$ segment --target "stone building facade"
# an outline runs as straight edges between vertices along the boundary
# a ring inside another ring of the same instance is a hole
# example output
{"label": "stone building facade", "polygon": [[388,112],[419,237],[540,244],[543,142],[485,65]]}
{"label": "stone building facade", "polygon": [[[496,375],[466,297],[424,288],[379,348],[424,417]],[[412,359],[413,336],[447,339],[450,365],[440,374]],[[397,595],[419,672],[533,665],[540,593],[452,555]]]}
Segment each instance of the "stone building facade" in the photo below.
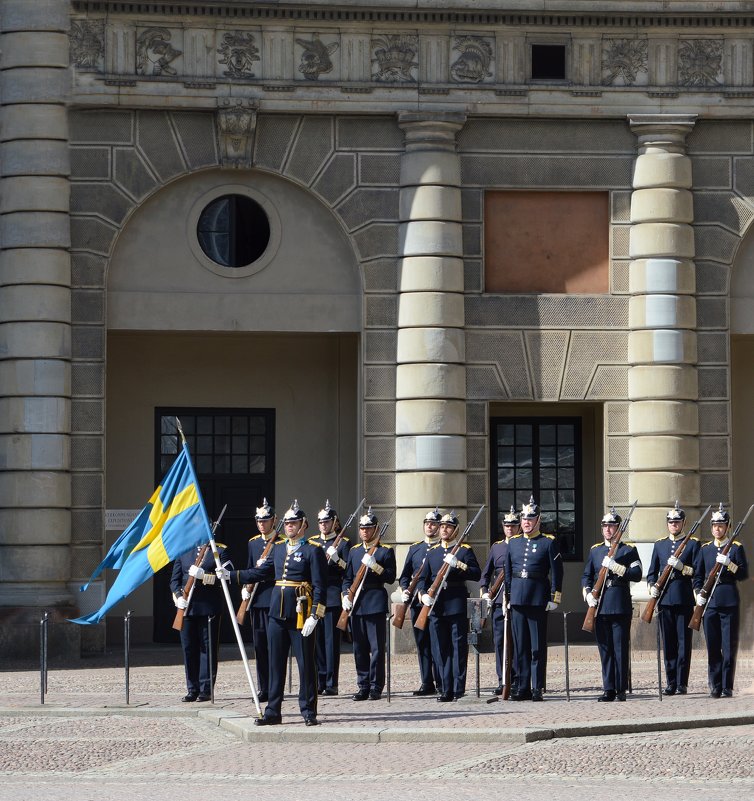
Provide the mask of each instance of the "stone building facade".
{"label": "stone building facade", "polygon": [[[0,0],[0,642],[19,644],[46,607],[61,617],[100,605],[105,585],[77,594],[131,511],[143,506],[175,447],[174,414],[191,421],[191,441],[211,515],[229,501],[228,536],[242,552],[252,507],[267,493],[284,509],[294,496],[311,515],[330,497],[344,517],[363,495],[386,518],[396,509],[389,538],[400,550],[420,536],[423,513],[438,504],[471,517],[481,503],[490,510],[471,538],[481,552],[497,535],[496,517],[534,490],[567,555],[565,605],[581,609],[578,576],[604,507],[640,501],[630,529],[646,558],[664,527],[664,512],[677,498],[689,512],[722,500],[738,519],[750,504],[754,445],[746,398],[754,386],[754,118],[754,10],[744,3],[638,0],[579,2],[404,0],[328,3]],[[132,596],[139,640],[163,639],[158,582]],[[106,631],[57,626],[60,649],[101,649]],[[743,642],[754,640],[750,614]]]}

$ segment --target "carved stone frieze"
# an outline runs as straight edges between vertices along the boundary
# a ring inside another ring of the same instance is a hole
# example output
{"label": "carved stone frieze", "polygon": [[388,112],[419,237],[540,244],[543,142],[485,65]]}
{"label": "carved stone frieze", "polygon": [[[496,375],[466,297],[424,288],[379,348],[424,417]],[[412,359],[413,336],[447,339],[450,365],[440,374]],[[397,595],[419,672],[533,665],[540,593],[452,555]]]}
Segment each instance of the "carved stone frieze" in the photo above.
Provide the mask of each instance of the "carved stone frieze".
{"label": "carved stone frieze", "polygon": [[722,83],[722,71],[723,41],[716,39],[694,39],[690,40],[680,40],[678,48],[678,85],[683,86],[714,86]]}
{"label": "carved stone frieze", "polygon": [[224,33],[218,50],[219,64],[224,66],[223,75],[232,78],[254,78],[253,63],[260,61],[259,49],[256,45],[254,34],[238,31]]}
{"label": "carved stone frieze", "polygon": [[647,82],[648,68],[648,43],[646,39],[606,39],[603,43],[602,63],[603,85],[621,85],[630,86]]}
{"label": "carved stone frieze", "polygon": [[335,65],[331,57],[339,48],[339,41],[322,42],[319,33],[314,33],[309,41],[298,37],[294,40],[301,51],[299,58],[298,71],[307,80],[315,81],[319,79],[320,75],[328,74],[333,72]]}
{"label": "carved stone frieze", "polygon": [[83,19],[72,21],[70,31],[70,63],[79,70],[101,72],[103,68],[105,51],[105,41],[104,37],[105,19]]}
{"label": "carved stone frieze", "polygon": [[253,101],[236,98],[223,98],[219,103],[216,119],[221,165],[226,167],[249,169],[252,165],[253,140],[256,126],[257,104]]}
{"label": "carved stone frieze", "polygon": [[170,64],[183,52],[171,46],[172,33],[168,29],[160,27],[154,27],[140,31],[137,37],[137,60],[136,71],[138,75],[149,76],[159,76],[163,75],[172,76],[177,75],[177,70]]}
{"label": "carved stone frieze", "polygon": [[419,42],[417,34],[379,34],[372,37],[372,57],[373,69],[372,76],[374,80],[382,82],[417,82]]}
{"label": "carved stone frieze", "polygon": [[490,68],[493,58],[494,49],[492,40],[480,36],[468,35],[455,37],[452,51],[458,51],[460,54],[452,64],[450,68],[450,74],[453,81],[460,83],[479,83],[494,76]]}

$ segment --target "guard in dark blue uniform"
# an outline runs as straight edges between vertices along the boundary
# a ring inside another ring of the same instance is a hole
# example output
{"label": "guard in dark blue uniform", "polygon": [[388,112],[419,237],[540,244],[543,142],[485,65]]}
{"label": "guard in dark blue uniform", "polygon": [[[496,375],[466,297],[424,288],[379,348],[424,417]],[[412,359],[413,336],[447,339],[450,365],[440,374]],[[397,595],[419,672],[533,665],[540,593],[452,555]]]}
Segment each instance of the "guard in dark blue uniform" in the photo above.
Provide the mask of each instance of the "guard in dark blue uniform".
{"label": "guard in dark blue uniform", "polygon": [[[509,540],[520,533],[520,516],[512,505],[509,512],[504,516],[502,525],[504,538],[493,543],[482,571],[480,584],[481,598],[492,605],[492,620],[493,638],[498,685],[492,694],[503,695],[503,674],[505,619],[509,611],[503,603],[505,595],[503,584],[494,598],[490,597],[489,590],[502,570],[504,572]],[[517,694],[517,684],[513,667],[511,681],[511,691],[513,695]],[[515,653],[512,661],[515,663]]]}
{"label": "guard in dark blue uniform", "polygon": [[[265,703],[268,699],[269,684],[268,627],[268,614],[274,579],[257,583],[250,592],[245,586],[242,590],[242,597],[245,601],[250,598],[249,610],[255,656],[258,685],[258,700]],[[275,512],[264,497],[262,506],[256,508],[255,519],[259,534],[249,540],[247,568],[259,567],[262,554],[270,539],[275,536]]]}
{"label": "guard in dark blue uniform", "polygon": [[318,623],[325,616],[326,586],[326,563],[324,549],[305,540],[307,521],[304,513],[295,500],[284,516],[285,541],[275,544],[270,558],[257,567],[225,574],[231,582],[240,584],[275,579],[270,601],[268,623],[268,636],[270,671],[269,684],[269,699],[263,717],[255,720],[255,725],[274,725],[280,723],[288,654],[292,651],[298,665],[299,681],[299,708],[307,726],[317,725],[317,691],[313,633]]}
{"label": "guard in dark blue uniform", "polygon": [[[386,646],[388,595],[384,585],[394,583],[397,573],[395,554],[391,546],[380,543],[373,554],[368,553],[377,545],[377,518],[370,508],[359,520],[359,534],[361,542],[351,548],[342,585],[342,608],[347,611],[353,609],[350,619],[353,637],[353,649],[357,678],[358,692],[352,696],[355,701],[380,700],[385,683]],[[347,594],[362,564],[366,566],[366,575],[359,594],[352,605]]]}
{"label": "guard in dark blue uniform", "polygon": [[[429,622],[431,630],[431,642],[440,680],[438,702],[447,702],[461,699],[465,694],[468,652],[468,625],[467,602],[469,595],[466,585],[466,581],[478,581],[481,576],[481,570],[472,548],[467,544],[462,544],[457,553],[452,553],[458,534],[459,520],[452,511],[442,517],[440,525],[440,542],[428,549],[425,563],[418,586],[422,604],[431,607]],[[449,565],[445,578],[445,587],[434,599],[426,592],[432,585],[444,563]]]}
{"label": "guard in dark blue uniform", "polygon": [[[735,540],[727,554],[721,553],[730,538],[730,517],[721,504],[711,517],[711,532],[714,539],[701,546],[696,560],[693,581],[697,604],[705,604],[703,621],[708,657],[708,681],[711,698],[732,697],[739,637],[740,603],[737,583],[748,578],[748,564],[743,545]],[[699,592],[702,588],[707,577],[716,563],[720,564],[719,580],[711,596],[705,600]]]}
{"label": "guard in dark blue uniform", "polygon": [[[170,585],[176,607],[185,610],[180,636],[184,659],[187,690],[183,702],[206,701],[211,700],[211,690],[217,675],[219,633],[222,614],[225,604],[222,589],[215,580],[215,562],[211,549],[207,549],[199,570],[194,565],[202,546],[195,550],[189,551],[174,561]],[[189,604],[183,597],[183,589],[190,575],[196,576]],[[209,620],[212,616],[212,684],[210,680],[209,645]],[[217,542],[222,564],[226,562],[225,546]]]}
{"label": "guard in dark blue uniform", "polygon": [[672,569],[658,605],[658,621],[661,629],[667,684],[664,690],[665,695],[686,694],[691,660],[693,630],[688,627],[694,609],[694,595],[692,585],[694,566],[701,543],[695,536],[689,540],[680,558],[676,558],[674,554],[683,538],[683,529],[686,517],[685,512],[676,501],[675,507],[666,513],[668,536],[657,541],[654,546],[647,577],[651,597],[659,597],[659,591],[654,585],[668,564]]}
{"label": "guard in dark blue uniform", "polygon": [[[630,628],[632,613],[630,582],[640,581],[642,574],[642,567],[637,548],[631,543],[622,539],[612,560],[607,555],[621,523],[621,517],[613,509],[602,518],[603,542],[592,546],[582,577],[583,594],[589,606],[598,607],[595,623],[595,633],[602,666],[603,695],[597,701],[625,701],[628,685]],[[590,592],[603,565],[609,571],[598,602]]]}
{"label": "guard in dark blue uniform", "polygon": [[341,631],[336,627],[341,611],[341,591],[350,545],[346,537],[342,537],[336,548],[334,542],[341,529],[337,513],[327,500],[324,508],[319,511],[318,516],[319,535],[309,541],[324,548],[327,562],[327,587],[326,614],[316,632],[316,656],[318,680],[318,692],[323,695],[332,696],[338,695],[341,637]]}
{"label": "guard in dark blue uniform", "polygon": [[410,613],[413,633],[417,649],[421,683],[419,688],[413,692],[413,696],[427,696],[436,694],[437,672],[432,653],[431,638],[431,628],[419,629],[413,626],[422,607],[419,592],[415,593],[413,598],[409,597],[408,588],[415,573],[423,566],[428,548],[438,542],[441,515],[437,507],[433,510],[427,512],[423,521],[424,539],[411,545],[408,551],[402,572],[399,579],[403,603],[411,602]]}
{"label": "guard in dark blue uniform", "polygon": [[505,561],[506,585],[510,604],[511,624],[514,641],[515,669],[517,677],[517,693],[511,696],[514,701],[542,701],[546,678],[547,644],[547,613],[557,609],[561,599],[563,568],[561,554],[554,536],[539,531],[540,511],[532,496],[529,503],[522,506],[521,519],[522,533],[510,539]]}

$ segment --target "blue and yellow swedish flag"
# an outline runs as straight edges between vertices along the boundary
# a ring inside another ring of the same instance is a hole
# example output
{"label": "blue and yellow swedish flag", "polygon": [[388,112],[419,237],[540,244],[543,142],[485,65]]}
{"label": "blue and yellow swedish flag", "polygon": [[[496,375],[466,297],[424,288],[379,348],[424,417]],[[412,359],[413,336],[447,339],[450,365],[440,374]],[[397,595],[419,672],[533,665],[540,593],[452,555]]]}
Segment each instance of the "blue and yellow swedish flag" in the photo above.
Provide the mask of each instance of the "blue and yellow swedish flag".
{"label": "blue and yellow swedish flag", "polygon": [[[113,584],[102,607],[94,613],[70,621],[79,624],[93,624],[99,622],[109,610],[163,567],[185,552],[210,540],[211,528],[201,495],[188,449],[184,442],[182,451],[142,511],[130,526],[123,532],[90,578],[91,583],[106,567],[120,571]],[[89,586],[88,582],[81,590]]]}

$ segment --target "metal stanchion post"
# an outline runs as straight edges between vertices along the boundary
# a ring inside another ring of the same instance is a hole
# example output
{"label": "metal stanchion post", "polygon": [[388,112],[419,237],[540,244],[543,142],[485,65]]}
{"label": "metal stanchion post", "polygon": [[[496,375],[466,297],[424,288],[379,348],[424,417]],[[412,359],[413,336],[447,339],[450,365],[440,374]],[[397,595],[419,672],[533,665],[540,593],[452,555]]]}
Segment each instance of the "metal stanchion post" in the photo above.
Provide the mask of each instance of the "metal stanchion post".
{"label": "metal stanchion post", "polygon": [[663,701],[662,682],[662,668],[661,664],[662,660],[662,652],[661,631],[659,613],[655,619],[657,630],[657,663],[658,685],[658,696],[660,701]]}
{"label": "metal stanchion post", "polygon": [[632,679],[632,646],[631,637],[629,631],[628,652],[628,693],[631,694],[633,693]]}
{"label": "metal stanchion post", "polygon": [[125,700],[127,706],[130,702],[130,633],[131,611],[129,609],[124,618],[124,658],[125,680]]}
{"label": "metal stanchion post", "polygon": [[49,614],[46,610],[40,621],[40,703],[43,705],[45,701],[45,696],[47,692],[47,672],[48,650],[48,634]]}
{"label": "metal stanchion post", "polygon": [[567,611],[563,613],[564,648],[565,687],[567,701],[570,702],[570,688],[569,665],[569,647],[567,618],[569,613]]}
{"label": "metal stanchion post", "polygon": [[387,659],[386,674],[387,703],[391,703],[391,641],[390,620],[392,619],[392,615],[389,610],[387,614],[386,635],[386,657]]}
{"label": "metal stanchion post", "polygon": [[210,687],[210,702],[214,705],[214,681],[213,658],[214,654],[213,631],[213,624],[214,616],[210,615],[207,621],[208,647],[208,667]]}

